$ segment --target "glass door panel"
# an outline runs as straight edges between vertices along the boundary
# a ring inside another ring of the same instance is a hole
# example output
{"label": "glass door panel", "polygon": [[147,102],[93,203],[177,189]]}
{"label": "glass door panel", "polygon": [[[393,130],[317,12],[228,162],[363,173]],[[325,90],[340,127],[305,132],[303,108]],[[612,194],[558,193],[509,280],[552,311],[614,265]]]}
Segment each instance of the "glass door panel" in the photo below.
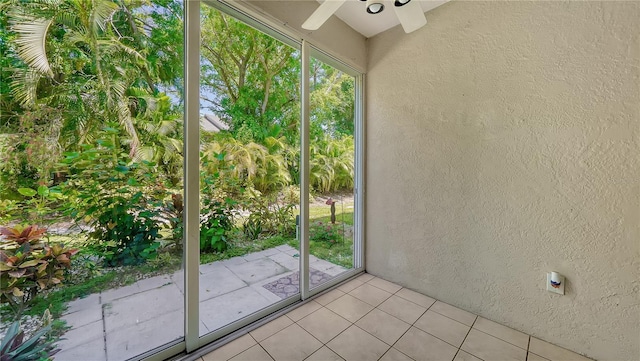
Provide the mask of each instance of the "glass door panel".
{"label": "glass door panel", "polygon": [[355,78],[315,58],[310,58],[310,115],[309,148],[310,160],[309,237],[309,284],[312,289],[354,268],[355,152],[354,126],[355,112]]}
{"label": "glass door panel", "polygon": [[281,42],[204,3],[201,9],[200,148],[200,233],[199,336],[213,332],[291,297],[299,297],[299,254],[294,213],[299,203],[298,171],[300,112],[300,51]]}
{"label": "glass door panel", "polygon": [[[14,237],[0,237],[1,280],[3,295],[0,299],[3,327],[21,319],[25,333],[34,333],[50,317],[54,322],[53,332],[47,334],[60,350],[54,357],[58,360],[126,360],[184,339],[184,294],[182,288],[182,259],[181,196],[183,187],[182,166],[182,71],[183,5],[180,1],[127,2],[41,2],[35,7],[19,2],[3,2],[3,15],[11,14],[3,24],[2,49],[15,73],[16,89],[32,95],[28,103],[20,104],[17,97],[8,97],[1,110],[6,139],[0,147],[0,224],[9,227],[1,233],[29,234],[28,240]],[[41,29],[41,57],[49,70],[45,72],[22,60],[14,49],[19,49],[31,33],[17,30],[46,20],[51,25]],[[3,71],[0,82],[4,83],[9,72]]]}

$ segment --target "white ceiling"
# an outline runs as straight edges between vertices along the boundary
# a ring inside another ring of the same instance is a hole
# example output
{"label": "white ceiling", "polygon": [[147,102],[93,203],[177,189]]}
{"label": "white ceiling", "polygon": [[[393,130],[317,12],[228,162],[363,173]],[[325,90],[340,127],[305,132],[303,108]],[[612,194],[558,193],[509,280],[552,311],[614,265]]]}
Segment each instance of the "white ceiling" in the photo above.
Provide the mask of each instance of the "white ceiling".
{"label": "white ceiling", "polygon": [[[364,1],[358,0],[347,0],[338,10],[335,15],[348,25],[361,34],[368,38],[380,33],[400,24],[393,9],[393,0],[383,0],[385,7],[384,12],[377,14],[368,14],[366,11],[366,5]],[[411,0],[418,1],[421,5],[423,12],[431,10],[445,3],[450,0]],[[316,0],[321,3],[325,0]]]}

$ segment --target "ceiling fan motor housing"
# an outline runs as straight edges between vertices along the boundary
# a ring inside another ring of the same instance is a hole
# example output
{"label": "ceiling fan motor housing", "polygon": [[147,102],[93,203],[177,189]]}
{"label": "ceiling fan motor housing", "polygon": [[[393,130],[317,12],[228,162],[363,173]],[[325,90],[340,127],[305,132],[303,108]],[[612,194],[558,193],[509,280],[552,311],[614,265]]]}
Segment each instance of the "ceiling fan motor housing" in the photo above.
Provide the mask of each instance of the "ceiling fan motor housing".
{"label": "ceiling fan motor housing", "polygon": [[381,13],[384,9],[384,5],[381,0],[366,0],[366,9],[367,13],[372,14],[376,14]]}

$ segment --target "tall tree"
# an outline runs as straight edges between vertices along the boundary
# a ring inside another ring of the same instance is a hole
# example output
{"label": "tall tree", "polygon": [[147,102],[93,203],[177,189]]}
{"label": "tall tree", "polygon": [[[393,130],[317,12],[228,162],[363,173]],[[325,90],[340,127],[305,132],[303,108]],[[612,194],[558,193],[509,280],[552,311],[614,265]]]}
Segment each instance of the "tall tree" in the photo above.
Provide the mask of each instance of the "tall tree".
{"label": "tall tree", "polygon": [[347,135],[353,135],[354,129],[355,105],[355,78],[316,59],[312,59],[311,63],[310,100],[311,134],[312,139],[319,140],[327,136],[337,139]]}
{"label": "tall tree", "polygon": [[[140,146],[142,141],[156,141],[156,147],[170,146],[169,151],[175,153],[177,144],[162,137],[179,137],[179,127],[174,124],[168,127],[167,122],[179,122],[180,110],[173,106],[166,106],[166,97],[161,91],[181,84],[181,50],[175,50],[182,41],[182,18],[163,19],[162,14],[176,11],[181,6],[178,0],[157,0],[158,4],[151,2],[103,0],[35,0],[31,1],[9,0],[2,6],[8,17],[7,37],[24,65],[13,67],[11,93],[22,108],[30,112],[30,120],[36,124],[55,125],[49,135],[63,150],[71,150],[84,143],[91,142],[99,130],[108,122],[117,121],[129,136],[123,143],[127,146],[131,157],[167,158],[165,151],[153,152]],[[158,23],[169,25],[168,29],[157,31]]]}
{"label": "tall tree", "polygon": [[299,52],[285,44],[211,8],[203,8],[202,43],[203,69],[202,82],[205,92],[204,99],[215,113],[231,126],[231,131],[249,141],[254,140],[262,143],[268,136],[285,135],[291,141],[296,141],[299,116],[299,77],[300,71]]}

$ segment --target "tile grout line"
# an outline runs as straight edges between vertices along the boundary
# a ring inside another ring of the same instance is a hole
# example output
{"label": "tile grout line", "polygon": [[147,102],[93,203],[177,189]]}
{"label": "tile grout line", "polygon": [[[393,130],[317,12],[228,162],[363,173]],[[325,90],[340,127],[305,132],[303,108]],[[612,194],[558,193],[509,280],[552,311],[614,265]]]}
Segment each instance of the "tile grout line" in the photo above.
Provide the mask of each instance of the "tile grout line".
{"label": "tile grout line", "polygon": [[275,357],[274,357],[262,346],[260,342],[257,341],[253,335],[250,336],[256,341],[258,346],[263,349],[264,352],[273,360],[275,360]]}
{"label": "tile grout line", "polygon": [[[323,345],[342,358],[337,352],[329,347],[328,343],[340,336],[342,334],[352,326],[354,326],[358,328],[368,334],[379,340],[379,339],[365,330],[364,330],[356,325],[355,323],[363,318],[377,308],[372,306],[373,308],[355,321],[356,322],[350,322],[352,321],[346,319],[340,315],[330,309],[325,307],[326,306],[321,306],[331,312],[346,320],[346,321],[350,323],[350,325],[340,332],[335,336],[325,343],[319,340]],[[349,295],[354,298],[358,300],[360,300],[358,298],[354,296],[349,293],[344,293],[345,295]],[[304,329],[305,328],[300,325],[299,326]],[[382,342],[386,344],[384,341],[380,340]],[[335,300],[329,303],[329,304],[335,301]],[[367,303],[361,300],[360,301]],[[344,295],[340,297],[340,298],[344,296]],[[309,331],[304,330],[307,332]],[[367,305],[369,305],[368,302]]]}
{"label": "tile grout line", "polygon": [[[479,329],[474,329],[472,326],[472,329],[476,330],[476,331],[491,337],[508,344],[512,346],[516,347],[529,353],[528,349],[530,341],[531,336],[527,334],[528,338],[528,343],[527,348],[524,348],[501,338]],[[479,317],[481,316],[476,316]],[[503,326],[506,327],[508,326]]]}
{"label": "tile grout line", "polygon": [[[476,317],[473,322],[459,347],[455,355],[454,356],[454,361],[455,359],[461,350],[461,348],[469,334],[473,328],[473,324],[474,326],[479,316],[476,315]],[[480,358],[475,355],[471,355],[475,357]]]}
{"label": "tile grout line", "polygon": [[[227,358],[226,361],[228,361],[233,358],[244,352],[248,350],[255,345],[252,345],[247,348],[237,353],[232,355],[232,356]],[[222,346],[225,346],[234,342],[244,336],[244,335],[242,335],[230,342]],[[257,342],[253,336],[248,332],[245,335],[248,335],[253,341],[257,343]],[[202,356],[203,361],[204,360],[204,356]]]}
{"label": "tile grout line", "polygon": [[[412,323],[411,323],[409,328],[392,344],[390,348],[387,352],[395,346],[400,339],[408,332],[412,327],[416,327],[414,325],[431,307],[435,302],[432,305],[425,309],[425,311]],[[410,359],[414,359],[412,358],[401,351],[397,349],[396,348],[397,351],[410,358]],[[379,361],[383,356],[384,358],[384,354],[378,359]],[[378,310],[383,312],[385,312],[382,310]],[[392,315],[391,315],[389,316],[396,317]],[[396,293],[400,291],[399,289]],[[406,300],[410,302],[412,301]]]}

